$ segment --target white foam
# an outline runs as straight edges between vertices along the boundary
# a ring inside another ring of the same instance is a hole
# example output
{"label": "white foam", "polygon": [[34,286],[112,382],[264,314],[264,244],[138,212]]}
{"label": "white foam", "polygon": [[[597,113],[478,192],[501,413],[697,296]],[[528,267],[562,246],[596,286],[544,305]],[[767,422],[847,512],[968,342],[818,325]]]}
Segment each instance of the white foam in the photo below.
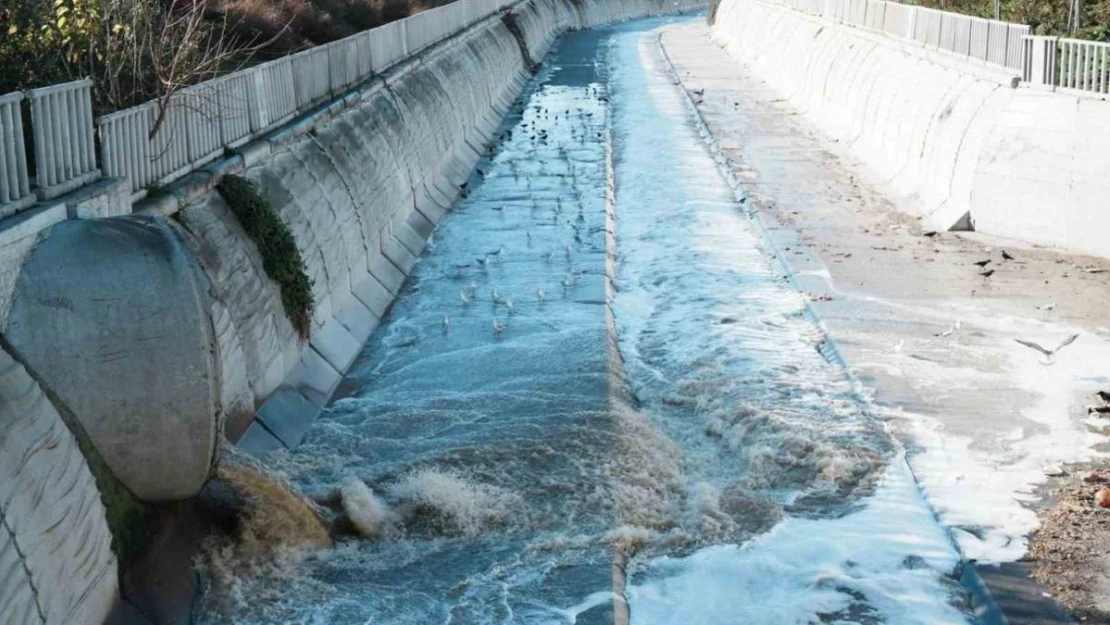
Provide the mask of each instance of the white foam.
{"label": "white foam", "polygon": [[342,505],[344,511],[355,527],[362,535],[375,539],[380,539],[390,532],[395,520],[395,516],[384,501],[379,498],[364,482],[356,478],[351,478],[340,489]]}
{"label": "white foam", "polygon": [[650,563],[644,579],[637,580],[628,590],[633,625],[660,625],[678,623],[689,625],[785,625],[814,623],[818,614],[837,615],[831,622],[859,622],[848,615],[852,605],[869,606],[884,623],[933,625],[968,622],[958,609],[947,602],[949,591],[942,577],[953,572],[960,560],[942,528],[935,523],[912,479],[904,460],[900,457],[886,470],[876,494],[867,500],[863,509],[838,519],[824,520],[789,518],[769,532],[741,546],[725,545],[703,549],[686,558],[660,558]]}

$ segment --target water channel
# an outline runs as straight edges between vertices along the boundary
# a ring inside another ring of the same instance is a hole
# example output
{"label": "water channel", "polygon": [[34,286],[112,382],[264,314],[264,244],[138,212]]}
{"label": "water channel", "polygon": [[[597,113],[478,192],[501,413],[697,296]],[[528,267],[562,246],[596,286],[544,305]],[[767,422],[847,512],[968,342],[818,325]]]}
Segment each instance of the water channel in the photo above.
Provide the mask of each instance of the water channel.
{"label": "water channel", "polygon": [[468,185],[468,195],[441,224],[401,294],[348,373],[334,402],[295,450],[265,459],[305,492],[320,497],[339,488],[361,513],[364,535],[298,562],[271,583],[271,599],[209,613],[206,622],[340,624],[641,624],[968,623],[954,574],[959,558],[918,492],[896,441],[873,415],[787,272],[717,165],[658,42],[658,30],[673,20],[658,19],[569,34],[557,43],[504,125],[498,144]]}

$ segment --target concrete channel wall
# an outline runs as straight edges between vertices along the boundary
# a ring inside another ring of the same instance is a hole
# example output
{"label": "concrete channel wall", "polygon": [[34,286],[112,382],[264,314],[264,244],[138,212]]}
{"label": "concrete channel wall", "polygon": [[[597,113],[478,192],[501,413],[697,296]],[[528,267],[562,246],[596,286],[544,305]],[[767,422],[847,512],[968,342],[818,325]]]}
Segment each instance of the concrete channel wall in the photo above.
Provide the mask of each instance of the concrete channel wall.
{"label": "concrete channel wall", "polygon": [[845,146],[904,200],[900,206],[920,213],[932,229],[963,227],[968,215],[975,230],[1094,255],[1110,256],[1110,211],[1106,210],[1110,181],[1104,174],[1110,167],[1110,102],[1095,97],[1016,86],[1018,74],[850,26],[841,25],[761,0],[721,0],[712,36],[749,70],[777,92],[819,129]]}
{"label": "concrete channel wall", "polygon": [[[250,451],[296,445],[397,293],[433,230],[463,191],[463,185],[537,62],[562,32],[619,20],[699,8],[698,0],[522,0],[505,15],[494,16],[399,64],[344,96],[237,150],[134,207],[134,214],[86,220],[82,211],[64,211],[30,235],[41,210],[17,216],[20,237],[1,249],[0,325],[12,349],[39,377],[34,381],[5,353],[1,355],[0,402],[0,512],[0,608],[28,623],[100,623],[115,600],[118,574],[104,513],[84,457],[43,389],[67,405],[116,478],[144,502],[174,501],[195,495],[211,472],[225,427]],[[284,314],[279,286],[266,275],[259,252],[214,186],[227,173],[241,174],[257,183],[291,233],[306,264],[316,304],[308,342],[302,340]]]}

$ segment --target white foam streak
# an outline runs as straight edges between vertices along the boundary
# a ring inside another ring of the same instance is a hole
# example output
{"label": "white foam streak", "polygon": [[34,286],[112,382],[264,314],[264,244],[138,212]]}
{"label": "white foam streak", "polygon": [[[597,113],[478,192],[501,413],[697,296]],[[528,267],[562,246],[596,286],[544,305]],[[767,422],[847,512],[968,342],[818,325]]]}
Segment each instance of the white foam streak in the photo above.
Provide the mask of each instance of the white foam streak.
{"label": "white foam streak", "polygon": [[833,622],[857,622],[850,610],[863,599],[885,623],[932,625],[967,622],[958,610],[942,599],[949,592],[941,578],[955,569],[958,559],[943,530],[934,522],[912,479],[902,457],[888,467],[876,493],[860,511],[834,520],[787,519],[767,533],[742,546],[725,545],[706,548],[686,558],[660,558],[650,564],[645,579],[628,590],[633,625],[662,625],[681,622],[687,625],[801,625],[815,622],[815,615],[829,615]]}

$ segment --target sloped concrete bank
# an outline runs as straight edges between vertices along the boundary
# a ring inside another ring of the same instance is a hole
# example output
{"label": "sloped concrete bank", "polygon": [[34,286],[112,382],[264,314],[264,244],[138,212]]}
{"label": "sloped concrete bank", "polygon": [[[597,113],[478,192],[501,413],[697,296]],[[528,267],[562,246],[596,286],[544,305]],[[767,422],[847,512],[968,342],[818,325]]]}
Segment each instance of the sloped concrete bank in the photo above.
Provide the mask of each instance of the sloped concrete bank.
{"label": "sloped concrete bank", "polygon": [[1110,243],[1104,235],[1110,219],[1103,208],[1110,184],[1102,173],[1110,163],[1110,101],[1018,87],[1016,74],[852,27],[837,24],[761,0],[722,0],[712,30],[714,39],[808,118],[816,127],[841,144],[902,198],[901,207],[920,213],[934,230],[966,226],[966,215],[977,231],[1109,257]]}
{"label": "sloped concrete bank", "polygon": [[[475,166],[536,63],[562,32],[619,20],[696,9],[701,3],[690,0],[523,0],[506,15],[493,17],[396,67],[350,93],[183,180],[136,208],[136,215],[100,220],[64,221],[46,232],[26,255],[0,321],[11,346],[72,411],[116,479],[144,502],[175,501],[195,495],[211,473],[224,431],[250,451],[296,445],[396,295],[436,225],[464,191]],[[0,389],[0,406],[12,414],[0,424],[0,483],[16,487],[0,499],[1,559],[10,575],[0,574],[0,606],[21,606],[32,623],[101,623],[116,594],[117,558],[107,546],[105,515],[81,453],[58,419],[37,419],[35,429],[19,425],[30,413],[15,409],[33,399],[37,410],[51,412],[41,389],[30,394],[14,383]],[[303,340],[286,316],[278,284],[268,277],[259,251],[214,186],[229,172],[254,181],[292,236],[305,263],[315,303],[309,339]],[[14,523],[41,518],[45,539],[32,538]],[[48,425],[61,443],[36,434]]]}

